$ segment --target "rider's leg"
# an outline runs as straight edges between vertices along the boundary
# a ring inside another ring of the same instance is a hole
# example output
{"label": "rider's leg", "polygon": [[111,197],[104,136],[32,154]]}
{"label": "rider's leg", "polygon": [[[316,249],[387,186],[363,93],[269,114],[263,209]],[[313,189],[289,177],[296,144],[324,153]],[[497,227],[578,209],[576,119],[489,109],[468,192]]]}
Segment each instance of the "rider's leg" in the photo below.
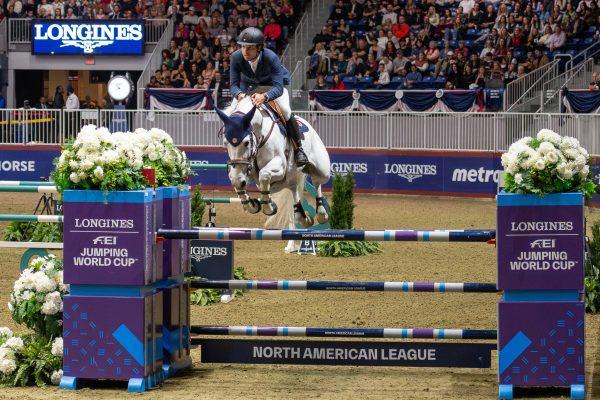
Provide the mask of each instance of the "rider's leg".
{"label": "rider's leg", "polygon": [[295,152],[294,153],[297,167],[304,167],[308,162],[307,157],[302,148],[301,136],[298,124],[291,111],[289,95],[288,91],[284,88],[283,94],[275,100],[279,105],[286,120],[286,128],[295,148]]}

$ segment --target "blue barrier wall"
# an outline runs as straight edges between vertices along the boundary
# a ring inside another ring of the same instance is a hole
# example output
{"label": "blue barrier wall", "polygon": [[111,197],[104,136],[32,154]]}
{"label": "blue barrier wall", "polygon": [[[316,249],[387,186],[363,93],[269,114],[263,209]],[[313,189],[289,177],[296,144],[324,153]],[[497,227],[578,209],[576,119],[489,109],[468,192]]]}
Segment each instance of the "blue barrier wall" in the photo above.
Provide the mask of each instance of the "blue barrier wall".
{"label": "blue barrier wall", "polygon": [[[457,151],[373,150],[351,149],[330,149],[333,173],[345,173],[352,171],[356,180],[356,189],[360,192],[391,193],[480,197],[493,197],[497,190],[498,173],[501,169],[500,153],[486,152]],[[48,177],[53,168],[52,160],[59,155],[60,148],[56,146],[0,146],[0,180],[38,180],[42,177]],[[227,162],[227,156],[222,147],[183,147],[189,158],[195,162],[213,164]],[[205,189],[232,189],[225,171],[204,171],[198,170],[192,180],[192,184],[202,184]],[[600,166],[596,159],[595,171],[596,177]],[[593,203],[600,204],[600,197],[596,196]]]}

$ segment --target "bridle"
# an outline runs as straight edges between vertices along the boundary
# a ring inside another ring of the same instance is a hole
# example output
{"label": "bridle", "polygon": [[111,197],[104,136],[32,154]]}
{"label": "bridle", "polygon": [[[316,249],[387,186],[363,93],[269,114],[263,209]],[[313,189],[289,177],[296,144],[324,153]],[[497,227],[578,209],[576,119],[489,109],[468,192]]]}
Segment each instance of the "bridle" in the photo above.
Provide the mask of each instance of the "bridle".
{"label": "bridle", "polygon": [[[249,175],[253,169],[258,170],[258,167],[256,161],[256,157],[259,149],[263,147],[269,139],[271,135],[275,125],[275,119],[271,118],[272,125],[267,134],[267,135],[261,137],[260,142],[258,139],[255,131],[251,129],[250,138],[250,156],[246,159],[242,158],[234,159],[230,159],[226,162],[228,173],[231,167],[242,166],[246,168],[246,174]],[[224,131],[224,127],[223,126],[219,132],[219,135],[222,135]],[[262,111],[262,107],[257,107],[258,112]],[[264,117],[263,120],[264,123]]]}

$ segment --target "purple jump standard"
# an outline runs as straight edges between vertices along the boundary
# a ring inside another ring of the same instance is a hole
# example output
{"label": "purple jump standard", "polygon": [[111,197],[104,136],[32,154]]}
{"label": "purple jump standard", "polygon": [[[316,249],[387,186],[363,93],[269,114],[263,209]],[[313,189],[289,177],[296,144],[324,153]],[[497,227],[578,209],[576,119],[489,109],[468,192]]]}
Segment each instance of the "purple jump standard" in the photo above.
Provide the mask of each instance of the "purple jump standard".
{"label": "purple jump standard", "polygon": [[291,230],[230,228],[226,229],[216,228],[205,228],[201,229],[183,229],[179,230],[173,229],[159,229],[157,235],[168,239],[189,239],[236,240],[330,240],[365,241],[407,241],[411,242],[420,241],[445,242],[487,242],[495,238],[495,230]]}

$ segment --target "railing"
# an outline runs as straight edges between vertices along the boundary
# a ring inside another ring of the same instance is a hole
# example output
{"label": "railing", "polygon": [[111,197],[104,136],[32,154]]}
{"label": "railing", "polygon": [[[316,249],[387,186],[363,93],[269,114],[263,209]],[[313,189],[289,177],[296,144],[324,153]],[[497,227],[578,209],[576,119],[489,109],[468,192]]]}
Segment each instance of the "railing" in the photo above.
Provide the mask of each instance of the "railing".
{"label": "railing", "polygon": [[[12,18],[8,20],[8,41],[9,45],[29,44],[31,41],[31,26],[32,20],[25,18]],[[156,44],[162,35],[169,22],[169,19],[149,19],[144,21],[144,44]]]}
{"label": "railing", "polygon": [[[511,143],[522,137],[534,134],[543,128],[552,129],[560,134],[577,138],[591,154],[600,155],[600,115],[594,114],[442,113],[424,113],[326,112],[314,112],[302,111],[295,113],[306,119],[316,129],[326,146],[337,148],[367,148],[392,149],[505,151]],[[170,133],[177,145],[190,146],[222,146],[222,139],[217,134],[223,124],[213,111],[92,110],[33,110],[1,110],[0,133],[1,144],[59,144],[74,137],[83,125],[90,123],[107,128],[112,131],[132,131],[138,128],[160,128]]]}
{"label": "railing", "polygon": [[290,93],[293,98],[301,98],[302,96],[303,84],[304,80],[305,72],[303,68],[303,61],[297,61],[294,69],[290,77],[291,93]]}
{"label": "railing", "polygon": [[162,56],[161,54],[162,50],[168,48],[169,43],[173,36],[175,19],[173,18],[160,21],[167,21],[167,26],[162,30],[160,38],[156,41],[156,45],[137,82],[136,86],[138,91],[137,102],[137,108],[142,109],[144,108],[144,88],[149,83],[154,71],[160,67],[162,60]]}
{"label": "railing", "polygon": [[302,40],[308,38],[308,29],[306,29],[308,25],[308,17],[306,12],[300,20],[298,24],[295,29],[293,37],[288,37],[288,45],[282,56],[282,62],[286,67],[291,68],[294,64],[298,57],[299,47],[301,47]]}
{"label": "railing", "polygon": [[579,53],[574,56],[571,60],[567,62],[565,66],[566,70],[570,70],[576,65],[594,56],[600,52],[600,42],[596,41],[588,47],[583,50]]}
{"label": "railing", "polygon": [[590,57],[587,61],[572,69],[568,70],[551,81],[544,84],[540,96],[540,107],[539,112],[559,112],[561,92],[564,87],[568,87],[576,89],[587,89],[588,84],[592,77],[592,73],[594,69],[594,59]]}
{"label": "railing", "polygon": [[509,83],[506,87],[504,94],[504,110],[508,112],[517,112],[519,108],[525,106],[533,100],[537,100],[539,91],[541,90],[543,84],[555,78],[559,71],[559,60],[553,60],[552,62],[541,67],[520,78]]}
{"label": "railing", "polygon": [[7,29],[8,25],[7,22],[7,18],[3,18],[0,22],[0,53],[6,53],[8,49],[7,38]]}

